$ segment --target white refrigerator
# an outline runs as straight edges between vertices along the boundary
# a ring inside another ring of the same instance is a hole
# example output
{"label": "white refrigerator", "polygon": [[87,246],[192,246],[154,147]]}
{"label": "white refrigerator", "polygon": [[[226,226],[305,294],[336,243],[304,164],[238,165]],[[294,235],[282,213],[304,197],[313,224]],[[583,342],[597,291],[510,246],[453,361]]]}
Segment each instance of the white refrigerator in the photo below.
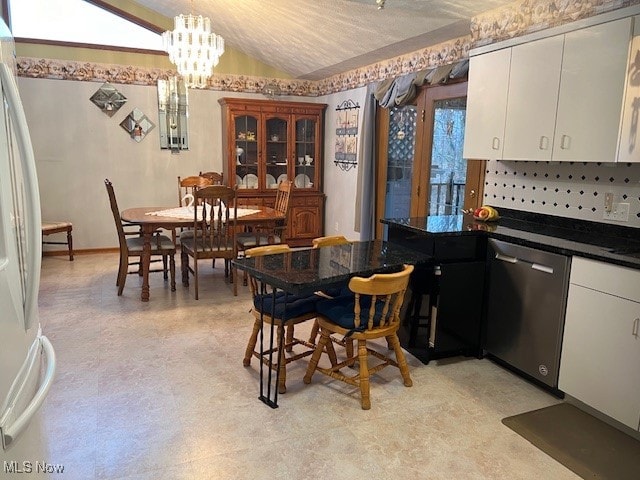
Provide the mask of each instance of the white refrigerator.
{"label": "white refrigerator", "polygon": [[15,73],[15,47],[10,31],[0,19],[0,420],[0,478],[10,478],[11,474],[26,473],[28,478],[46,477],[47,461],[47,446],[38,412],[46,397],[53,380],[55,371],[55,352],[49,340],[42,335],[38,312],[38,296],[41,262],[41,217],[38,184],[33,152],[25,117],[18,91]]}

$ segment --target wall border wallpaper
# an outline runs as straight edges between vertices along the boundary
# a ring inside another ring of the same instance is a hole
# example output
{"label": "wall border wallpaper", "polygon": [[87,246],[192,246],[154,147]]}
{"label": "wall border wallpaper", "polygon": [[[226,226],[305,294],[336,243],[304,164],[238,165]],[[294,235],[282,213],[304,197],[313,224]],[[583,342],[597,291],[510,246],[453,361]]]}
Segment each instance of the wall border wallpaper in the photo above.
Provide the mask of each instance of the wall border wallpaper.
{"label": "wall border wallpaper", "polygon": [[[260,93],[266,84],[276,83],[283,95],[315,97],[357,88],[379,80],[449,64],[466,57],[471,46],[471,36],[466,36],[441,44],[330,77],[319,81],[270,78],[227,74],[221,75],[215,74],[210,78],[207,89],[234,92]],[[121,65],[24,57],[19,57],[17,63],[18,75],[24,77],[84,81],[91,81],[155,86],[158,79],[165,79],[176,74],[174,70]]]}
{"label": "wall border wallpaper", "polygon": [[541,30],[554,27],[607,12],[640,4],[640,0],[520,0],[509,5],[489,11],[472,18],[471,25],[471,31],[474,47],[485,45],[532,33]]}
{"label": "wall border wallpaper", "polygon": [[[471,34],[446,42],[317,81],[275,79],[284,95],[311,97],[330,94],[363,86],[370,83],[451,63],[467,57],[472,47],[493,43],[628,6],[640,4],[640,0],[521,0],[510,5],[474,17],[471,22]],[[118,65],[20,57],[18,61],[18,75],[26,77],[146,85],[156,85],[158,79],[165,79],[175,74],[173,70],[156,69]],[[268,83],[275,82],[270,78],[233,75],[215,75],[210,79],[208,89],[237,92],[258,93]]]}
{"label": "wall border wallpaper", "polygon": [[[228,74],[220,75],[214,74],[209,81],[208,89],[235,92],[260,93],[265,85],[276,83],[284,95],[312,97],[340,92],[364,86],[371,83],[452,63],[468,57],[470,48],[497,42],[633,5],[640,4],[640,0],[520,0],[507,6],[478,15],[471,20],[471,34],[343,73],[318,81],[270,78]],[[158,79],[165,79],[175,74],[175,70],[169,70],[109,64],[20,57],[18,61],[18,75],[26,77],[146,85],[156,85]]]}

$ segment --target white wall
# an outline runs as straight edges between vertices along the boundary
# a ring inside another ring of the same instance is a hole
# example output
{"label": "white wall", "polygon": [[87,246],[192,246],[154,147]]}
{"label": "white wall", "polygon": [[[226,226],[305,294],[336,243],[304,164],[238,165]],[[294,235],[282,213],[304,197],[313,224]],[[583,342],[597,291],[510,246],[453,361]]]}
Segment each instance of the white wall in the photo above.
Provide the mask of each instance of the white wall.
{"label": "white wall", "polygon": [[73,222],[74,247],[80,249],[116,247],[118,243],[104,183],[106,177],[114,184],[120,210],[137,206],[177,206],[177,176],[197,175],[199,171],[222,171],[221,122],[221,111],[218,99],[225,96],[265,98],[261,95],[197,90],[189,90],[189,115],[190,149],[176,154],[160,149],[157,125],[140,143],[133,140],[119,124],[135,107],[146,114],[155,125],[158,121],[157,87],[115,84],[116,88],[127,98],[127,102],[113,117],[109,117],[88,100],[102,84],[93,82],[33,79],[20,77],[18,81],[34,148],[40,187],[43,220],[65,220]]}
{"label": "white wall", "polygon": [[366,95],[366,87],[354,89],[317,98],[320,102],[328,104],[325,123],[324,166],[324,190],[327,196],[325,207],[325,235],[341,234],[352,240],[360,239],[360,233],[356,231],[355,220],[355,209],[358,166],[348,171],[341,170],[334,162],[337,116],[336,107],[348,98],[360,106],[358,132],[362,131],[363,112]]}

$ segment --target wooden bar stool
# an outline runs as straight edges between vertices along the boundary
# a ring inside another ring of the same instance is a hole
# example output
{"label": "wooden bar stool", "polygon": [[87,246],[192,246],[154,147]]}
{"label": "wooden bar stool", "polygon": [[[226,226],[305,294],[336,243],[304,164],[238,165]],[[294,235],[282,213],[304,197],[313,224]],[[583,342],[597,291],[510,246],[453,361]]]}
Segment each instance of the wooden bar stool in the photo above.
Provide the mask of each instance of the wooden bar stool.
{"label": "wooden bar stool", "polygon": [[[74,258],[73,255],[72,228],[72,223],[68,222],[42,222],[42,234],[43,238],[42,243],[47,244],[68,245],[69,259],[72,262]],[[52,234],[66,232],[67,236],[67,242],[57,241],[45,241],[44,237]]]}

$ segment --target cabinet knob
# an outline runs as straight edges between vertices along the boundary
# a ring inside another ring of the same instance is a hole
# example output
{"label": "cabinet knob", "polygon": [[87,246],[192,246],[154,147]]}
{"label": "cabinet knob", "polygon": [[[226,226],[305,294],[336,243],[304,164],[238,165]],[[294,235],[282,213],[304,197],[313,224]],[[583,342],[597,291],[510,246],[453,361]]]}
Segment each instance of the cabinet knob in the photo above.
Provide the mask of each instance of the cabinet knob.
{"label": "cabinet knob", "polygon": [[497,137],[493,137],[492,145],[492,149],[497,150],[500,148],[500,139]]}
{"label": "cabinet knob", "polygon": [[640,321],[640,317],[635,319],[633,323],[632,333],[634,337],[635,336],[638,337]]}
{"label": "cabinet knob", "polygon": [[469,194],[470,197],[473,198],[476,196],[476,192],[475,190],[471,190]]}
{"label": "cabinet knob", "polygon": [[566,135],[562,135],[561,140],[561,146],[560,144],[561,149],[566,150],[570,148],[570,136]]}

